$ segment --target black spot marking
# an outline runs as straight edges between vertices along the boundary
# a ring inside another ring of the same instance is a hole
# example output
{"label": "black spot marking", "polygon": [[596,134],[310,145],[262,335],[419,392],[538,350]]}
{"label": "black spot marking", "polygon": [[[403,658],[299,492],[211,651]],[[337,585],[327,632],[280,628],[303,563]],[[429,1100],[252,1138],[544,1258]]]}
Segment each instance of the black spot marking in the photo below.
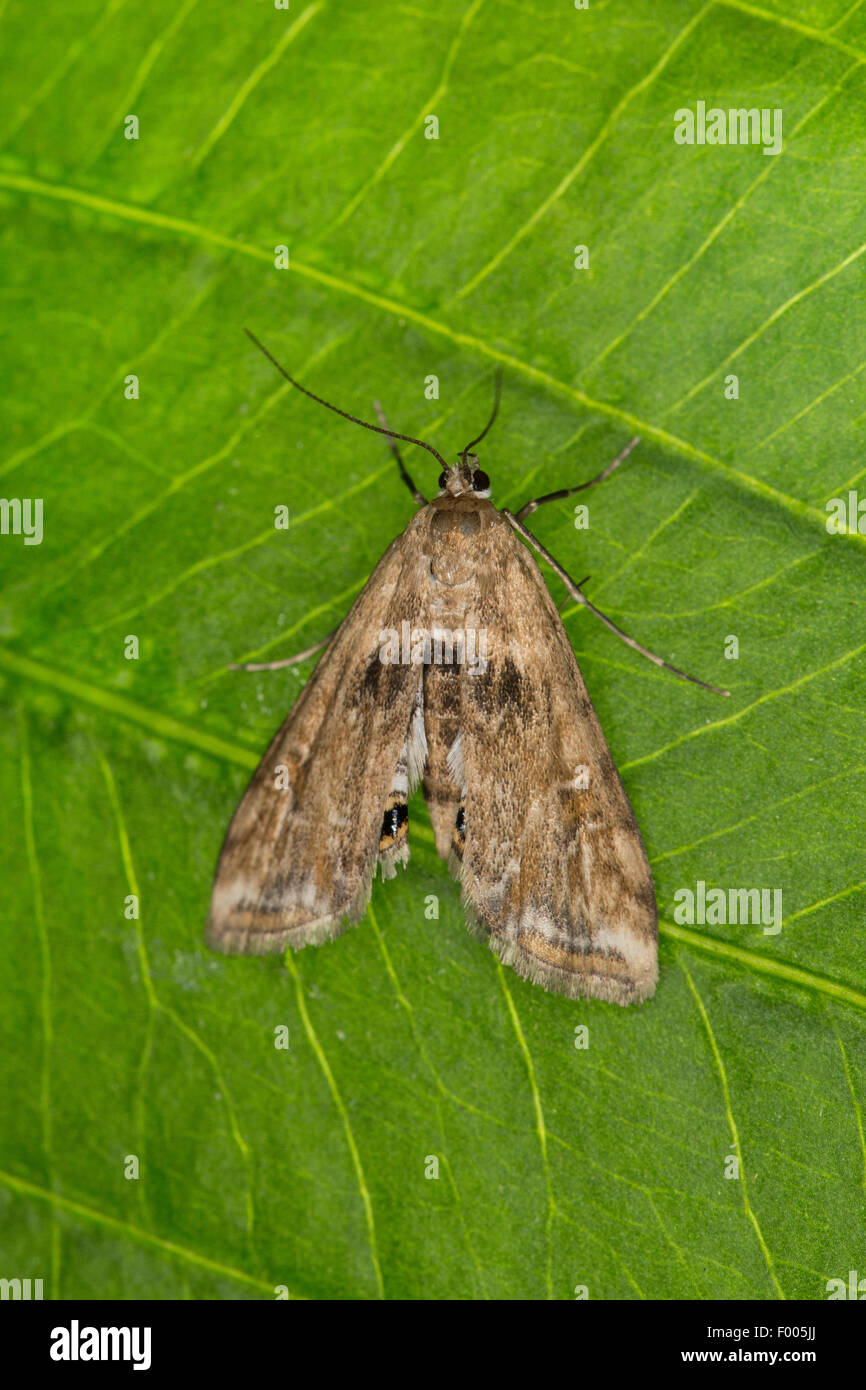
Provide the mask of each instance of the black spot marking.
{"label": "black spot marking", "polygon": [[488,661],[487,670],[466,683],[466,691],[483,715],[495,713],[515,716],[520,724],[529,722],[533,716],[532,685],[520,671],[511,656],[506,656],[501,662]]}
{"label": "black spot marking", "polygon": [[364,684],[366,689],[375,700],[378,693],[383,671],[383,664],[380,659],[377,651],[370,658],[364,674]]}
{"label": "black spot marking", "polygon": [[496,673],[495,679],[497,698],[497,702],[500,707],[507,706],[517,709],[521,708],[526,700],[526,683],[511,657],[507,656]]}
{"label": "black spot marking", "polygon": [[452,847],[458,858],[462,860],[465,843],[465,803],[461,801],[458,810],[455,825],[452,834]]}
{"label": "black spot marking", "polygon": [[364,690],[371,703],[382,709],[388,709],[402,691],[409,676],[411,668],[400,663],[381,660],[378,651],[370,657],[364,672],[363,681]]}
{"label": "black spot marking", "polygon": [[408,806],[404,803],[398,803],[385,809],[380,836],[380,852],[393,847],[408,835]]}

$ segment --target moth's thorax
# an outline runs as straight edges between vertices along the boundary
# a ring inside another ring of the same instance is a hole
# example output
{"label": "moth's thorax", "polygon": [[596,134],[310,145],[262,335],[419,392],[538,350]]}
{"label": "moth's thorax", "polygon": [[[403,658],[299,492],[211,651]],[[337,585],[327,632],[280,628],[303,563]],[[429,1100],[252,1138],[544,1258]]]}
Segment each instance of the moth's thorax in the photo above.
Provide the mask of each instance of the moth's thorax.
{"label": "moth's thorax", "polygon": [[473,495],[454,496],[444,495],[433,499],[428,507],[429,521],[424,551],[430,562],[430,573],[439,583],[449,586],[465,583],[477,571],[477,544],[482,532],[492,526],[502,524],[502,519],[491,502]]}

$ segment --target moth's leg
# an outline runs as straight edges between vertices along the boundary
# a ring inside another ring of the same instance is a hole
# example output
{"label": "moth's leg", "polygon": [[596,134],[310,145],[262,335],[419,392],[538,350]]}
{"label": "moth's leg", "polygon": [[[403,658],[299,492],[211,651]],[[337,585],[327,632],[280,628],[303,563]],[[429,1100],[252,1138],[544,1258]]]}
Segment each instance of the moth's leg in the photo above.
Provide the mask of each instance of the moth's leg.
{"label": "moth's leg", "polygon": [[293,656],[272,662],[239,664],[233,663],[229,665],[228,669],[250,671],[275,670],[297,664],[320,651],[327,645],[338,630],[334,629],[321,641]]}
{"label": "moth's leg", "polygon": [[669,671],[678,677],[691,682],[720,695],[728,696],[731,692],[714,686],[675,667],[643,646],[627,634],[585,597],[578,586],[550,553],[522,523],[519,519],[504,508],[502,513],[513,527],[545,560],[564,583],[572,597],[576,601],[585,606],[625,643],[655,664]]}
{"label": "moth's leg", "polygon": [[[568,592],[564,598],[557,607],[561,613],[571,596]],[[577,583],[576,587],[582,590],[583,587],[588,581],[591,576],[587,575],[586,577]]]}
{"label": "moth's leg", "polygon": [[[409,489],[418,505],[423,506],[427,504],[427,500],[421,492],[417,489],[406,468],[396,442],[393,438],[388,438],[389,446],[394,454],[403,480]],[[379,400],[374,400],[373,404],[382,428],[386,430],[390,429]]]}
{"label": "moth's leg", "polygon": [[575,493],[603,482],[625,459],[639,442],[639,437],[635,436],[614,460],[594,478],[586,482],[570,488],[562,489],[529,501],[520,508],[516,514],[517,519],[521,520],[536,510],[542,504],[556,500],[561,500]]}

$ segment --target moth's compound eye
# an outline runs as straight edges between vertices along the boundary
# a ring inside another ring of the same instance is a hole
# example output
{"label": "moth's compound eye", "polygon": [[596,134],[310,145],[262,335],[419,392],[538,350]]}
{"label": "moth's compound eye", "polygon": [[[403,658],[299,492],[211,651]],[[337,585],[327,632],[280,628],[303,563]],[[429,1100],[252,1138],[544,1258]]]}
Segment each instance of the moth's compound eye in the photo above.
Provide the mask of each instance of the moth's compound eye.
{"label": "moth's compound eye", "polygon": [[444,469],[440,474],[438,481],[438,486],[440,489],[444,489],[447,483],[448,471]]}
{"label": "moth's compound eye", "polygon": [[473,490],[480,492],[485,491],[489,492],[491,486],[489,476],[482,470],[476,469],[473,475],[472,482]]}

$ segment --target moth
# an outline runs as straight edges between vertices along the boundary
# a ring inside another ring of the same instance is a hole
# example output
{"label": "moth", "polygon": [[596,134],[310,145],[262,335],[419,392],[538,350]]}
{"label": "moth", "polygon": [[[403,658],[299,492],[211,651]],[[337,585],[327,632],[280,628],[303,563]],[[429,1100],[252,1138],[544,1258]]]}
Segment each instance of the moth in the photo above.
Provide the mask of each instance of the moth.
{"label": "moth", "polygon": [[[389,429],[378,405],[378,427],[347,414],[295,382],[248,329],[249,336],[297,390],[366,428],[386,435],[419,510],[385,552],[261,761],[227,831],[217,869],[205,940],[224,953],[263,953],[330,941],[365,914],[377,866],[385,880],[409,860],[408,799],[420,780],[440,854],[460,881],[467,924],[517,974],[570,997],[594,997],[623,1005],[649,998],[657,983],[657,911],[652,877],[640,832],[560,618],[529,545],[550,565],[574,600],[586,606],[629,645],[678,676],[714,690],[647,651],[602,614],[522,522],[532,510],[605,480],[639,441],[634,440],[591,481],[535,498],[514,514],[490,501],[490,480],[473,451],[496,419],[502,375],[497,376],[494,410],[484,430],[449,465],[432,445]],[[395,441],[421,445],[442,464],[437,495],[430,502],[416,489]],[[469,634],[478,638],[468,661]]]}

